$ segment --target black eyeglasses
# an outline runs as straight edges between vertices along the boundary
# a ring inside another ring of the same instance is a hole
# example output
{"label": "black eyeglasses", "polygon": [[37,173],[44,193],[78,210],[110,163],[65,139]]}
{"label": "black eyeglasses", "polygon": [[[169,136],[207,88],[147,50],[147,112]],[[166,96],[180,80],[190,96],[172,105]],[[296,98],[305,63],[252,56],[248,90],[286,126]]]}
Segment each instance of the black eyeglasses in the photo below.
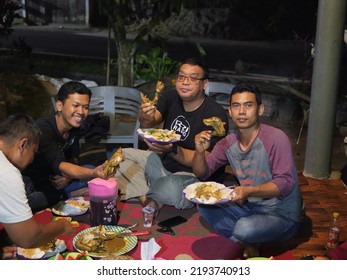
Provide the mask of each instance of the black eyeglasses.
{"label": "black eyeglasses", "polygon": [[207,79],[205,78],[199,78],[195,77],[187,76],[180,74],[178,74],[177,77],[177,81],[180,82],[184,82],[187,78],[188,83],[193,84],[198,84],[200,80],[201,81]]}

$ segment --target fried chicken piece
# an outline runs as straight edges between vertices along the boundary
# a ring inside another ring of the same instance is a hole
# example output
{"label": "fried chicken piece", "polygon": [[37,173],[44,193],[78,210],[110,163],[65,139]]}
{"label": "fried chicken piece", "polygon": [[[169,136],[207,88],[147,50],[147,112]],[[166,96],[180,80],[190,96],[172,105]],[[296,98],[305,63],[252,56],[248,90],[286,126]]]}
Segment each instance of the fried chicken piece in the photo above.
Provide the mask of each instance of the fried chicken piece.
{"label": "fried chicken piece", "polygon": [[212,127],[214,131],[212,133],[213,136],[224,136],[225,134],[225,127],[224,129],[225,122],[222,122],[220,118],[214,116],[214,117],[209,118],[205,119],[203,119],[203,123],[208,126],[210,126]]}
{"label": "fried chicken piece", "polygon": [[120,163],[126,159],[122,153],[122,151],[121,146],[112,156],[108,161],[105,167],[104,168],[104,173],[108,175],[108,176],[115,175],[115,174]]}
{"label": "fried chicken piece", "polygon": [[161,93],[164,88],[164,84],[163,82],[159,80],[156,85],[156,90],[155,95],[153,100],[150,100],[146,95],[141,92],[141,98],[143,103],[151,103],[151,105],[155,105],[157,102],[159,98],[159,94]]}

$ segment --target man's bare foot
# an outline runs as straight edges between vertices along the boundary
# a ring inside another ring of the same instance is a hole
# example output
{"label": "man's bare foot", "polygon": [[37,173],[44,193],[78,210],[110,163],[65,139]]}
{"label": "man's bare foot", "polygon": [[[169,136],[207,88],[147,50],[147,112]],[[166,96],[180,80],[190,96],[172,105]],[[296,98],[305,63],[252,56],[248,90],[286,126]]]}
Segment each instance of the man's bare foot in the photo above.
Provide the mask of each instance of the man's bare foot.
{"label": "man's bare foot", "polygon": [[143,207],[146,206],[147,199],[146,195],[142,195],[144,196],[138,197],[138,198],[140,202]]}
{"label": "man's bare foot", "polygon": [[[2,258],[3,260],[10,259],[14,259],[16,258],[16,254],[17,248],[16,246],[6,246],[2,248]],[[0,250],[1,252],[1,247]]]}
{"label": "man's bare foot", "polygon": [[260,255],[259,249],[259,245],[247,245],[246,247],[245,245],[243,256],[246,259],[255,257],[259,257]]}
{"label": "man's bare foot", "polygon": [[82,188],[71,192],[71,197],[83,196],[87,196],[89,195],[89,191],[87,187],[86,188]]}

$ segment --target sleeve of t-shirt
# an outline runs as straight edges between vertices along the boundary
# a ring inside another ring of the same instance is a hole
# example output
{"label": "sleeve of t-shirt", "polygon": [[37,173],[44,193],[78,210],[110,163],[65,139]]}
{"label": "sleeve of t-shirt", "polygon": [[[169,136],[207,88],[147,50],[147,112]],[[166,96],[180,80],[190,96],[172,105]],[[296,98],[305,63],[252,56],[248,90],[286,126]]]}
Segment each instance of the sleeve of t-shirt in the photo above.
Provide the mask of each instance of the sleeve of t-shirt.
{"label": "sleeve of t-shirt", "polygon": [[291,144],[288,138],[285,133],[279,130],[275,130],[268,134],[268,139],[263,139],[264,146],[268,153],[271,171],[272,171],[272,182],[276,184],[280,191],[282,197],[286,197],[292,190],[295,184],[294,172],[297,172],[295,166],[293,159],[292,153]]}
{"label": "sleeve of t-shirt", "polygon": [[1,182],[5,187],[1,189],[1,197],[2,199],[0,209],[0,221],[3,223],[15,223],[25,221],[29,219],[33,216],[31,209],[28,204],[28,200],[25,191],[24,183],[20,174],[19,170],[14,170],[2,175]]}
{"label": "sleeve of t-shirt", "polygon": [[207,172],[206,176],[200,179],[206,179],[212,175],[217,169],[228,164],[229,164],[228,158],[227,158],[226,154],[226,150],[231,144],[232,137],[231,136],[227,136],[218,142],[217,143],[212,150],[211,153],[206,156],[206,161],[208,169]]}

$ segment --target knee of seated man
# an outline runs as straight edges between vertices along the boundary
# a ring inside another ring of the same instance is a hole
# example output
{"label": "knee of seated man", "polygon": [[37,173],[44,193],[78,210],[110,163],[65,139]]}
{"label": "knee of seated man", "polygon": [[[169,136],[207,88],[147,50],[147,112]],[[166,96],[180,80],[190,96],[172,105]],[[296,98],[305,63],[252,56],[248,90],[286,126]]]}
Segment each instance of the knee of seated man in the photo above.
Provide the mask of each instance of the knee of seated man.
{"label": "knee of seated man", "polygon": [[257,238],[256,234],[256,232],[257,224],[256,226],[253,222],[246,220],[248,219],[239,219],[235,225],[233,236],[238,240],[248,242],[250,242]]}
{"label": "knee of seated man", "polygon": [[157,179],[154,181],[150,187],[151,191],[155,191],[159,193],[160,193],[161,196],[166,197],[177,197],[177,195],[181,194],[181,192],[178,187],[178,181],[173,176],[169,175]]}

